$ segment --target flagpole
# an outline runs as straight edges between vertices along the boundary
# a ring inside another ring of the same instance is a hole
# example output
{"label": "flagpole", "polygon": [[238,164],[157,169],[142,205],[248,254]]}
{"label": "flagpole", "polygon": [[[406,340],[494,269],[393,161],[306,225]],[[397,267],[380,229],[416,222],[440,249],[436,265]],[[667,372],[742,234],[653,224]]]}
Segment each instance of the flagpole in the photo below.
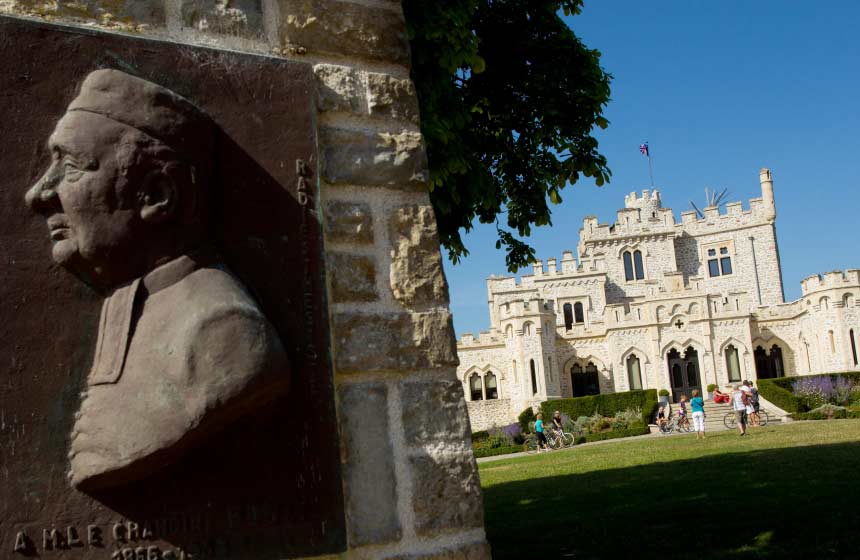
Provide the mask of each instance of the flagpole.
{"label": "flagpole", "polygon": [[647,156],[649,169],[649,175],[652,189],[653,187],[654,189],[654,182],[652,165],[650,153],[650,146],[649,148],[649,155]]}

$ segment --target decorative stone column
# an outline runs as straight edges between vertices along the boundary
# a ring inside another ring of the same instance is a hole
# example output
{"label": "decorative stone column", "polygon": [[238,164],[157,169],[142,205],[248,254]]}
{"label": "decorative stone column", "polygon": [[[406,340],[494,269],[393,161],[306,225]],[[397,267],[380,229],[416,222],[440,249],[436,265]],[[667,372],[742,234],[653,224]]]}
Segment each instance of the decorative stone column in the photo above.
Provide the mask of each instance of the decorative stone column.
{"label": "decorative stone column", "polygon": [[427,192],[428,166],[420,131],[416,92],[409,78],[409,45],[399,0],[163,0],[118,3],[95,0],[72,6],[66,1],[13,0],[0,4],[0,11],[13,15],[168,39],[176,42],[260,53],[311,64],[315,75],[318,113],[320,216],[324,229],[329,309],[347,531],[347,557],[377,559],[490,558],[483,527],[483,506],[462,385],[456,378],[456,348],[435,220]]}

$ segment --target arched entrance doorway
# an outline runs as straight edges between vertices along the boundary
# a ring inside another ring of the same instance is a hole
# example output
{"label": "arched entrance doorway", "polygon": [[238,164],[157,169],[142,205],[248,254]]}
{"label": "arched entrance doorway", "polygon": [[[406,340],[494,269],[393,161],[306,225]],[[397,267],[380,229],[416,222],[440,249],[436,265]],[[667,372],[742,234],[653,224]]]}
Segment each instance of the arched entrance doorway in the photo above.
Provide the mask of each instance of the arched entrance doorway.
{"label": "arched entrance doorway", "polygon": [[769,353],[761,346],[757,347],[754,352],[754,356],[756,368],[756,374],[758,379],[765,379],[781,377],[785,376],[782,350],[778,345],[774,344],[771,348]]}
{"label": "arched entrance doorway", "polygon": [[571,383],[573,395],[575,397],[587,396],[600,394],[598,371],[597,366],[592,362],[588,362],[584,370],[580,364],[574,364],[571,369]]}
{"label": "arched entrance doorway", "polygon": [[688,400],[691,396],[692,389],[698,389],[701,395],[701,377],[697,351],[691,346],[685,350],[683,355],[673,348],[667,355],[667,358],[673,402],[678,402],[681,394],[687,395]]}

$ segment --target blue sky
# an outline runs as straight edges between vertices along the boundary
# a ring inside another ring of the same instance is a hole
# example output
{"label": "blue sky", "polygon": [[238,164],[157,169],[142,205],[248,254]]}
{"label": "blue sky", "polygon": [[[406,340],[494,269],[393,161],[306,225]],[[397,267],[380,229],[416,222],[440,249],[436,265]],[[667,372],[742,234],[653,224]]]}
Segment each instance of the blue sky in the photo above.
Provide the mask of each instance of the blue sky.
{"label": "blue sky", "polygon": [[[647,163],[637,148],[646,139],[651,147],[656,187],[661,190],[663,205],[674,209],[677,220],[691,200],[702,204],[705,187],[728,188],[730,201],[760,197],[758,169],[765,166],[772,170],[777,208],[777,229],[786,300],[799,298],[801,278],[834,269],[860,268],[860,56],[860,2],[839,1],[817,2],[786,0],[661,1],[587,0],[582,15],[566,19],[585,44],[602,52],[601,65],[614,76],[611,101],[605,112],[611,126],[597,135],[613,174],[611,184],[598,188],[589,180],[563,190],[564,203],[553,208],[553,226],[534,229],[531,239],[539,258],[560,257],[564,249],[574,250],[584,215],[597,215],[602,223],[613,222],[627,192],[649,188]],[[505,274],[504,254],[494,248],[495,232],[491,226],[479,226],[464,239],[472,254],[458,265],[445,261],[456,334],[486,330],[489,325],[485,280],[491,273]]]}

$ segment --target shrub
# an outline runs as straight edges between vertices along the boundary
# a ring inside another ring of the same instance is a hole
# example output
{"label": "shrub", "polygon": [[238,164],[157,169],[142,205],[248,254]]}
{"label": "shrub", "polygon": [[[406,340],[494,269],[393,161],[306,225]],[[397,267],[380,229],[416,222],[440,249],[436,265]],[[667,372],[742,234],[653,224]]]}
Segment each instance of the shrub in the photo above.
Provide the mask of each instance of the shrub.
{"label": "shrub", "polygon": [[473,442],[486,440],[491,436],[487,430],[483,430],[481,431],[473,432],[471,437]]}
{"label": "shrub", "polygon": [[530,426],[536,419],[533,409],[531,407],[527,407],[518,417],[518,423],[520,427],[522,433],[530,433]]}
{"label": "shrub", "polygon": [[512,446],[507,446],[492,448],[474,448],[474,456],[477,458],[493,456],[513,453],[522,452],[523,450],[522,445],[510,445]]}
{"label": "shrub", "polygon": [[503,432],[509,440],[515,444],[519,444],[523,443],[524,439],[522,433],[521,426],[517,423],[513,423],[502,428]]}
{"label": "shrub", "polygon": [[833,373],[799,377],[786,377],[771,379],[763,379],[758,381],[758,388],[761,395],[775,405],[791,413],[799,413],[806,412],[815,407],[807,398],[799,396],[793,393],[795,383],[801,380],[809,381],[814,379],[827,377],[833,382],[834,388],[838,377],[847,378],[855,387],[860,381],[860,372],[847,372],[845,373]]}
{"label": "shrub", "polygon": [[667,389],[660,389],[658,393],[658,395],[662,397],[671,395]]}
{"label": "shrub", "polygon": [[717,387],[717,385],[715,384],[709,384],[707,387],[707,392],[709,393],[713,393]]}
{"label": "shrub", "polygon": [[576,444],[580,444],[588,442],[600,441],[610,439],[643,435],[649,433],[647,425],[641,423],[637,423],[623,430],[618,430],[596,433],[592,433],[587,435],[576,437],[575,442]]}
{"label": "shrub", "polygon": [[[629,408],[641,408],[643,416],[643,420],[647,423],[656,410],[657,406],[657,390],[649,389],[572,398],[546,401],[541,404],[541,408],[547,418],[557,409],[571,418],[578,418],[582,416],[590,416],[596,413],[606,416],[613,416],[619,411],[623,411]],[[654,401],[652,405],[649,401]]]}

